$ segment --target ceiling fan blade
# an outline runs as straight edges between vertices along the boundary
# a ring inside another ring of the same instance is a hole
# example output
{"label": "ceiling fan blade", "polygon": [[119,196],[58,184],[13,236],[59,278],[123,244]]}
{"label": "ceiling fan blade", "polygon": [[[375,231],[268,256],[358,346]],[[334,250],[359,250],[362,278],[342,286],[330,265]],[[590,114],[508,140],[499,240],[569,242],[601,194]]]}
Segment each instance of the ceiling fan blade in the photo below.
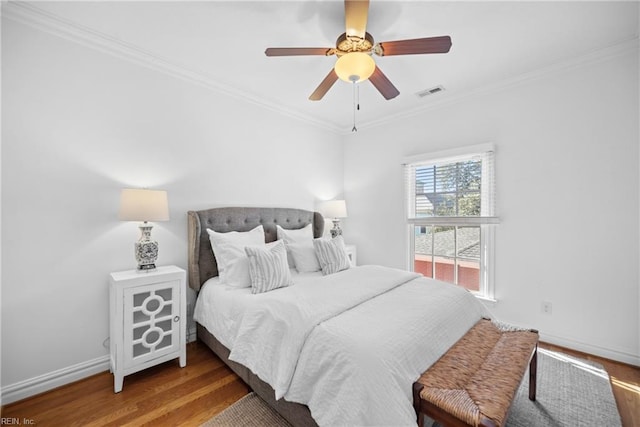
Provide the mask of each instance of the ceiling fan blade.
{"label": "ceiling fan blade", "polygon": [[322,99],[323,97],[338,79],[338,76],[333,68],[332,68],[330,72],[311,95],[310,95],[309,99],[313,101],[317,101]]}
{"label": "ceiling fan blade", "polygon": [[382,94],[384,98],[388,100],[396,97],[400,93],[398,90],[382,72],[379,67],[376,66],[373,74],[369,78],[369,79],[376,89]]}
{"label": "ceiling fan blade", "polygon": [[361,39],[365,38],[369,4],[369,0],[345,0],[345,13],[346,35],[359,37]]}
{"label": "ceiling fan blade", "polygon": [[267,48],[265,51],[266,56],[291,56],[314,55],[318,55],[327,56],[331,55],[335,53],[335,48],[301,48],[293,47],[291,48]]}
{"label": "ceiling fan blade", "polygon": [[379,43],[374,50],[380,56],[419,54],[448,53],[452,45],[450,36],[440,36],[438,37],[434,37],[415,39],[384,42]]}

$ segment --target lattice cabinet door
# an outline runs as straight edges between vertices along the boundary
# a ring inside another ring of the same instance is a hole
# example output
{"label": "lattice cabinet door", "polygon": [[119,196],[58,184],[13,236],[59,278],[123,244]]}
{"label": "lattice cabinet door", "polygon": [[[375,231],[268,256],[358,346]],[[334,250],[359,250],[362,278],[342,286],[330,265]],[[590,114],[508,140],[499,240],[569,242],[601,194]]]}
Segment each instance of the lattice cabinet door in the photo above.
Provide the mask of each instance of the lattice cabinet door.
{"label": "lattice cabinet door", "polygon": [[110,288],[111,318],[110,338],[111,346],[111,369],[114,374],[114,389],[117,393],[122,390],[124,376],[174,358],[179,358],[180,366],[186,366],[186,272],[176,266],[168,266],[149,271],[126,271],[111,274]]}
{"label": "lattice cabinet door", "polygon": [[175,352],[179,344],[180,311],[179,307],[180,299],[179,291],[180,281],[176,280],[151,285],[129,288],[124,290],[124,368],[132,367],[136,364],[148,361],[171,352]]}

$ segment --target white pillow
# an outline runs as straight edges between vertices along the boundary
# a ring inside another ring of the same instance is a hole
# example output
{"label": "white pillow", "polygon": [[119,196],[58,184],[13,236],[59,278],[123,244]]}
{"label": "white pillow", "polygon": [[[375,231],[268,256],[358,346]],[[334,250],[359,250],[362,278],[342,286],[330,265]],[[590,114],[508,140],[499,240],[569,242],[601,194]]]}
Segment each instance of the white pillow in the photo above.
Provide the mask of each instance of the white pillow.
{"label": "white pillow", "polygon": [[[308,225],[300,229],[285,229],[278,225],[276,227],[277,239],[285,242],[288,251],[288,245],[296,243],[310,243],[313,239],[313,231],[312,224],[308,224]],[[295,264],[294,260],[290,253],[288,252],[288,262],[290,268],[294,268]]]}
{"label": "white pillow", "polygon": [[350,261],[346,252],[343,237],[340,235],[332,239],[320,238],[312,240],[315,248],[317,257],[321,267],[323,275],[328,275],[350,268]]}
{"label": "white pillow", "polygon": [[207,228],[212,248],[217,262],[219,275],[222,282],[233,287],[250,287],[249,264],[247,256],[244,250],[245,246],[265,246],[264,226],[260,225],[247,232],[237,232],[235,231],[224,233],[217,232]]}
{"label": "white pillow", "polygon": [[283,240],[287,243],[305,243],[313,239],[313,233],[312,224],[308,224],[308,225],[302,228],[298,229],[285,229],[278,225],[276,227],[278,240]]}
{"label": "white pillow", "polygon": [[300,273],[313,272],[320,271],[321,268],[312,241],[305,243],[294,243],[285,245],[289,256],[293,259],[295,268]]}
{"label": "white pillow", "polygon": [[246,288],[251,286],[251,283],[249,269],[249,260],[247,256],[238,257],[228,264],[223,272],[219,272],[219,276],[222,282],[231,287],[236,288]]}
{"label": "white pillow", "polygon": [[290,286],[292,282],[290,271],[288,267],[286,250],[283,241],[276,241],[275,244],[268,248],[262,247],[244,247],[249,260],[249,270],[251,281],[252,294],[262,293],[286,286]]}

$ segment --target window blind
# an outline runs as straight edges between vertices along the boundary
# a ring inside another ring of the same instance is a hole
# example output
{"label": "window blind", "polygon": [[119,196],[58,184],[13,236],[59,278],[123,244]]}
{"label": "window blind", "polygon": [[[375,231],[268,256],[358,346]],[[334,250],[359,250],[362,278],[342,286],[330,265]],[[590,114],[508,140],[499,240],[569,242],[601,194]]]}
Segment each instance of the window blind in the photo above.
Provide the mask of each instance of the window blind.
{"label": "window blind", "polygon": [[481,146],[482,150],[443,156],[436,154],[411,158],[404,165],[407,217],[408,223],[419,225],[433,224],[468,225],[491,224],[499,223],[495,213],[494,150],[489,146]]}

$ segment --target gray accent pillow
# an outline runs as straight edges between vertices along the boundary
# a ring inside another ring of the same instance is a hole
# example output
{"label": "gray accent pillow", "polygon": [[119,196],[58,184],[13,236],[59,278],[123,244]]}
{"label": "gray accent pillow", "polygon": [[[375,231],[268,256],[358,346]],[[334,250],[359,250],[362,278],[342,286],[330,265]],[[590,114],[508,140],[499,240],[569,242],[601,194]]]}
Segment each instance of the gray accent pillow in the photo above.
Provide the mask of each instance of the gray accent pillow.
{"label": "gray accent pillow", "polygon": [[262,293],[293,284],[287,260],[287,254],[284,242],[278,241],[268,248],[260,247],[245,247],[245,251],[249,259],[249,273],[251,281],[252,294]]}
{"label": "gray accent pillow", "polygon": [[349,258],[346,252],[343,238],[341,235],[331,239],[319,238],[313,240],[317,258],[320,264],[323,275],[333,274],[349,268],[350,264]]}

